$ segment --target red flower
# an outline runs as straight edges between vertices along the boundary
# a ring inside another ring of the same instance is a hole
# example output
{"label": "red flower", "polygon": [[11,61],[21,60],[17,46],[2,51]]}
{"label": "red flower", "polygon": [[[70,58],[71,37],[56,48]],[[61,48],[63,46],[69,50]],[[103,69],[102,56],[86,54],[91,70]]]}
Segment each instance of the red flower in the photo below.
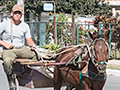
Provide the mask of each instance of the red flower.
{"label": "red flower", "polygon": [[94,23],[90,21],[87,22],[93,25]]}
{"label": "red flower", "polygon": [[89,30],[87,29],[83,30],[86,32]]}
{"label": "red flower", "polygon": [[67,25],[67,28],[71,27],[69,26],[71,25]]}
{"label": "red flower", "polygon": [[62,42],[63,45],[66,45],[64,44],[66,43]]}
{"label": "red flower", "polygon": [[104,31],[106,29],[104,28],[101,30]]}
{"label": "red flower", "polygon": [[91,23],[89,20],[88,23]]}
{"label": "red flower", "polygon": [[50,15],[51,15],[51,12],[47,13]]}
{"label": "red flower", "polygon": [[80,39],[82,39],[81,35],[79,38]]}
{"label": "red flower", "polygon": [[79,24],[79,28],[82,29],[82,28]]}
{"label": "red flower", "polygon": [[84,42],[88,42],[88,39],[84,39]]}

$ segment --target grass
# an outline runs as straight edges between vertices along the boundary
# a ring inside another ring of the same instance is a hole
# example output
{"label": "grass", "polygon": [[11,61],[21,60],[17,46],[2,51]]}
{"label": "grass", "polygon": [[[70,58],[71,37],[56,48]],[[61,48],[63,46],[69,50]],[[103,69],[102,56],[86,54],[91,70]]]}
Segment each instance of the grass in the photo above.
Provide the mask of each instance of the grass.
{"label": "grass", "polygon": [[120,50],[118,49],[112,49],[111,51],[111,55],[115,58],[120,59]]}
{"label": "grass", "polygon": [[107,66],[107,70],[108,69],[120,70],[120,65],[108,64]]}
{"label": "grass", "polygon": [[[120,50],[116,49],[117,50],[113,49],[111,51],[112,58],[113,57],[118,60],[120,60]],[[111,69],[120,70],[120,65],[111,64],[107,64],[107,69]],[[116,51],[116,52],[115,53],[115,51]]]}

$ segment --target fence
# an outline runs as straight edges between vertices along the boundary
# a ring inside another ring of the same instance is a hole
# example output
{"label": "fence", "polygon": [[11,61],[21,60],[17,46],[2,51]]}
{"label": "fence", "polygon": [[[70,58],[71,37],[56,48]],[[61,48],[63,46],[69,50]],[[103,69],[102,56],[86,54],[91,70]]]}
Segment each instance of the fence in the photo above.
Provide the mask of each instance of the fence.
{"label": "fence", "polygon": [[[92,24],[87,22],[83,23],[74,23],[74,30],[72,33],[71,28],[72,30],[72,23],[70,22],[56,22],[56,25],[53,24],[55,23],[51,21],[46,23],[42,22],[43,23],[39,22],[29,22],[28,24],[30,25],[32,36],[32,38],[37,45],[41,46],[45,45],[49,43],[54,43],[54,38],[56,37],[56,43],[57,45],[62,44],[66,45],[64,46],[72,45],[72,38],[74,41],[73,43],[76,45],[84,43],[88,43],[88,45],[91,41],[92,43],[92,41],[88,33],[88,31],[93,32],[96,30],[99,30],[99,34],[100,34],[106,31],[107,30],[106,27],[109,28],[109,33],[110,31],[108,38],[109,38],[108,41],[110,49],[110,55],[114,57],[115,58],[120,58],[120,53],[119,48],[117,48],[119,43],[117,41],[113,40],[112,41],[112,37],[111,33],[112,34],[111,30],[115,29],[116,25],[117,24],[108,23],[110,24],[105,23],[107,24],[102,24],[96,25],[96,27]],[[116,32],[116,36],[113,37],[113,38],[118,36],[119,34],[119,33],[117,34]],[[56,32],[54,31],[54,27],[56,28]],[[54,34],[55,32],[56,34]],[[57,35],[55,36],[53,35]],[[73,32],[73,35],[72,34]]]}

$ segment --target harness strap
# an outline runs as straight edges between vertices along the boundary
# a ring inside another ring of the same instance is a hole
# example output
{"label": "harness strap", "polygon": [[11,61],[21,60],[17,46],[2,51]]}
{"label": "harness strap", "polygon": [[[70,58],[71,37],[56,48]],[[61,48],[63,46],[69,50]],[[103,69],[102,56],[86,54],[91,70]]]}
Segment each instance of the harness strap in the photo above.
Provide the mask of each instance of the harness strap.
{"label": "harness strap", "polygon": [[82,79],[82,76],[79,68],[79,77],[80,83],[83,89]]}
{"label": "harness strap", "polygon": [[[80,68],[80,64],[78,64],[79,68],[79,77],[80,83],[83,89],[82,79],[82,76],[80,70],[81,72]],[[78,62],[79,61],[81,61],[81,58],[79,54]]]}
{"label": "harness strap", "polygon": [[[81,57],[79,55],[78,61],[81,61]],[[81,64],[79,62],[78,67],[81,68]]]}
{"label": "harness strap", "polygon": [[74,56],[64,65],[67,66],[68,65],[75,56]]}
{"label": "harness strap", "polygon": [[78,56],[75,56],[73,60],[74,67],[75,66],[77,66],[77,63],[76,65],[75,61]]}
{"label": "harness strap", "polygon": [[13,43],[13,25],[11,20],[11,43]]}
{"label": "harness strap", "polygon": [[103,64],[108,65],[106,63],[102,61],[103,62],[99,62],[98,65]]}
{"label": "harness strap", "polygon": [[89,78],[93,80],[105,80],[107,77],[106,73],[101,74],[97,74],[89,70],[88,69],[86,73],[82,73],[82,76],[84,76]]}
{"label": "harness strap", "polygon": [[[81,61],[82,52],[83,53],[86,46],[85,44],[85,46],[78,49],[78,50],[74,52],[74,56],[75,56],[73,60],[73,63],[76,67],[77,65],[75,62],[75,61],[78,56],[78,61]],[[80,64],[78,64],[78,65],[80,69]]]}

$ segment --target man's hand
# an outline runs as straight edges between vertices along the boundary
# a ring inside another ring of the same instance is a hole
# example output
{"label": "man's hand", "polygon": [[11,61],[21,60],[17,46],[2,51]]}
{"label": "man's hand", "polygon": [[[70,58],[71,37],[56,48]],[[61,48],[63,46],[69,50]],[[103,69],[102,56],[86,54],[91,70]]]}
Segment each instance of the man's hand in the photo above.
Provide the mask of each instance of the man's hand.
{"label": "man's hand", "polygon": [[6,49],[10,49],[14,47],[14,45],[10,43],[5,43],[4,46]]}
{"label": "man's hand", "polygon": [[37,49],[36,48],[36,45],[34,44],[29,47],[33,50]]}
{"label": "man's hand", "polygon": [[36,48],[36,46],[32,39],[33,38],[27,38],[26,40],[29,47],[33,50],[37,49]]}

